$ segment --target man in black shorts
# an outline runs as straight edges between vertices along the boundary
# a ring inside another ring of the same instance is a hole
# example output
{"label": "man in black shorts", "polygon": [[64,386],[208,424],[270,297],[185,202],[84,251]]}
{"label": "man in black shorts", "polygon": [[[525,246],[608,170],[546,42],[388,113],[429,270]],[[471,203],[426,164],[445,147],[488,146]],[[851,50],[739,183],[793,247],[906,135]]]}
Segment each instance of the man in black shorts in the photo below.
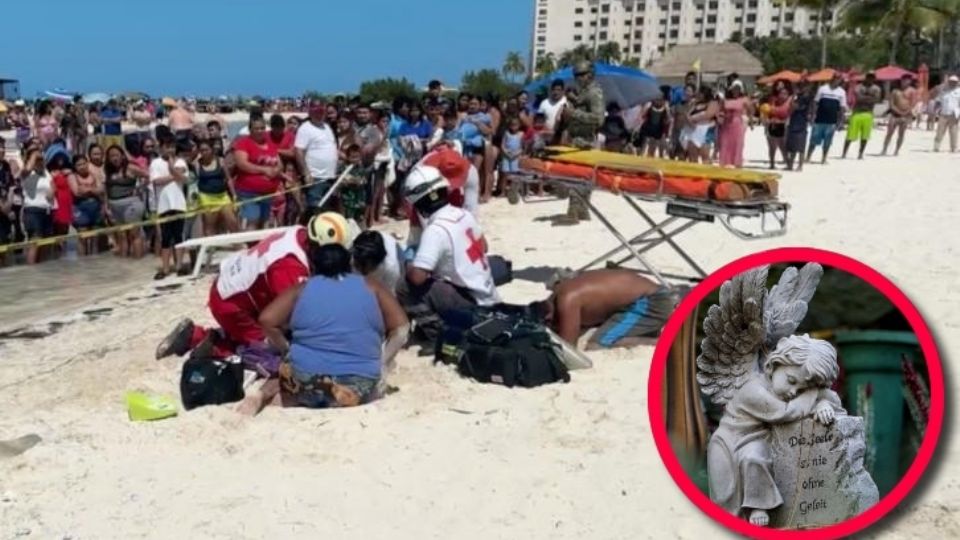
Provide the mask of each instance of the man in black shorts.
{"label": "man in black shorts", "polygon": [[559,335],[574,346],[583,332],[592,328],[597,329],[590,339],[586,349],[625,347],[633,346],[644,342],[643,338],[656,337],[675,308],[678,298],[670,289],[641,276],[634,271],[625,269],[602,269],[584,272],[574,277],[557,282],[549,299],[531,304],[531,311],[550,324]]}

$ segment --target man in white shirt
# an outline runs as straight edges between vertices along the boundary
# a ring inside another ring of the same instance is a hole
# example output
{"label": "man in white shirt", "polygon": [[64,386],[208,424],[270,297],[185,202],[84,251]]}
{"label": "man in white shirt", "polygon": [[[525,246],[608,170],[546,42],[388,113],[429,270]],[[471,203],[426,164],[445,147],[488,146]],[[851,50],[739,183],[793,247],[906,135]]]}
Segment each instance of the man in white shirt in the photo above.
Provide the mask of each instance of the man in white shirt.
{"label": "man in white shirt", "polygon": [[949,133],[949,141],[951,154],[957,151],[958,128],[958,119],[960,119],[960,77],[952,75],[948,77],[946,85],[935,99],[935,107],[938,117],[937,127],[934,144],[934,151],[938,153],[945,133]]}
{"label": "man in white shirt", "polygon": [[404,196],[418,214],[424,229],[414,254],[408,255],[405,275],[406,279],[401,285],[398,297],[423,337],[429,340],[435,339],[440,330],[440,314],[450,310],[466,308],[474,305],[491,306],[500,303],[487,254],[487,244],[482,230],[471,213],[448,203],[449,182],[437,168],[420,164],[412,170],[405,181]]}
{"label": "man in white shirt", "polygon": [[301,125],[298,129],[294,143],[297,163],[307,185],[305,196],[309,214],[320,211],[319,204],[336,180],[339,156],[334,128],[325,122],[326,106],[321,102],[313,102],[309,108],[309,120]]}
{"label": "man in white shirt", "polygon": [[157,193],[157,215],[163,220],[160,225],[161,233],[161,267],[155,276],[156,280],[164,279],[171,271],[171,256],[175,266],[179,267],[181,276],[189,272],[189,267],[183,264],[183,250],[173,248],[182,241],[185,221],[182,215],[188,210],[183,188],[188,168],[186,162],[181,158],[176,158],[176,142],[172,139],[161,141],[160,148],[160,155],[151,162],[149,168],[150,181]]}
{"label": "man in white shirt", "polygon": [[822,146],[822,158],[821,163],[825,164],[826,160],[835,132],[844,119],[844,113],[847,109],[846,93],[841,85],[843,80],[841,75],[835,74],[829,83],[821,86],[815,96],[811,107],[810,118],[813,125],[807,152],[806,161],[809,162],[817,146]]}
{"label": "man in white shirt", "polygon": [[564,82],[560,79],[552,81],[549,97],[541,102],[539,106],[538,112],[544,114],[546,130],[552,134],[555,130],[556,124],[560,114],[567,102],[565,95],[565,89]]}

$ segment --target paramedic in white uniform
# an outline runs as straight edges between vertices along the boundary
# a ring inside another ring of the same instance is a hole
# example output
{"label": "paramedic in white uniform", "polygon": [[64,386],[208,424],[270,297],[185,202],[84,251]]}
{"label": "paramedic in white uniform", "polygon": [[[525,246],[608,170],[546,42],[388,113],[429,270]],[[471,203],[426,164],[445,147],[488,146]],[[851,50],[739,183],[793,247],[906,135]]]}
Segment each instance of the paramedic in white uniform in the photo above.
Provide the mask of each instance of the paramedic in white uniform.
{"label": "paramedic in white uniform", "polygon": [[404,196],[413,207],[424,226],[415,254],[407,257],[405,280],[399,291],[399,298],[423,337],[433,340],[440,327],[440,315],[449,309],[461,309],[472,305],[491,306],[500,303],[487,256],[487,244],[482,230],[471,212],[448,204],[449,182],[436,167],[421,165],[414,168],[406,178]]}

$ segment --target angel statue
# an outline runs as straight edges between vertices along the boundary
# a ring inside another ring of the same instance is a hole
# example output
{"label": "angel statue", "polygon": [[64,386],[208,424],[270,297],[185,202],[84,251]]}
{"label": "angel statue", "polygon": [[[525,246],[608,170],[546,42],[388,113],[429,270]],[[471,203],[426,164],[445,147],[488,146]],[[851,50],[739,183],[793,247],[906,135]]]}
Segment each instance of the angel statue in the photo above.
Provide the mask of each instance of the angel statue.
{"label": "angel statue", "polygon": [[766,287],[769,268],[765,266],[738,275],[721,286],[718,305],[711,305],[703,324],[704,337],[697,361],[697,382],[714,403],[726,406],[718,428],[711,437],[707,449],[709,493],[712,500],[730,512],[758,526],[768,526],[769,512],[784,503],[773,477],[769,437],[771,425],[789,423],[812,415],[823,425],[832,423],[836,414],[846,414],[836,393],[829,389],[838,376],[839,368],[835,349],[828,342],[803,335],[792,335],[806,314],[808,306],[823,273],[821,265],[809,263],[800,270],[790,266],[768,294]]}

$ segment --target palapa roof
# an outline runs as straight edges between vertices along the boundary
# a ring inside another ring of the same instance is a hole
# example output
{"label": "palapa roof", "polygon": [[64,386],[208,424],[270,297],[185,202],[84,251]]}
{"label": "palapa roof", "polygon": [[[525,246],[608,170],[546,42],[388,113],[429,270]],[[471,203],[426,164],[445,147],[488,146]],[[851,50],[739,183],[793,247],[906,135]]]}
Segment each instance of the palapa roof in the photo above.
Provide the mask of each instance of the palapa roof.
{"label": "palapa roof", "polygon": [[647,70],[660,78],[681,78],[688,72],[694,70],[694,63],[700,60],[701,73],[726,73],[735,72],[744,77],[756,77],[764,74],[762,62],[738,43],[704,43],[689,45],[676,45],[667,50],[662,57],[652,62]]}

